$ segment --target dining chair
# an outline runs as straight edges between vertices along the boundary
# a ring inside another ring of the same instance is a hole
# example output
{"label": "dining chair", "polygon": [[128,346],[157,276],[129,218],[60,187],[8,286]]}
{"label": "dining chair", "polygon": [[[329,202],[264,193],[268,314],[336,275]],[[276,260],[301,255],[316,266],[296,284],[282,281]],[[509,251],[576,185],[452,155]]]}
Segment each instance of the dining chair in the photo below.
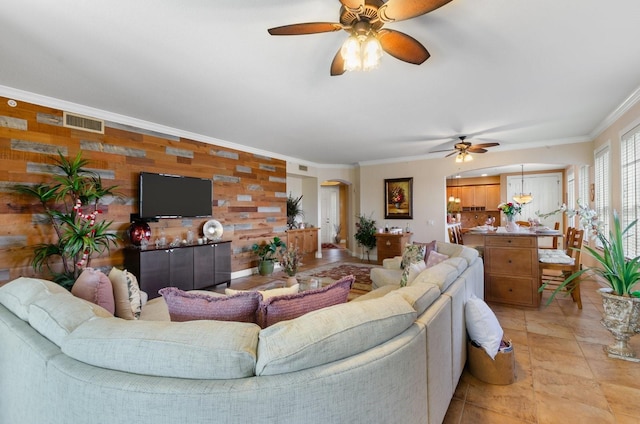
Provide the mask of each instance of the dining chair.
{"label": "dining chair", "polygon": [[[558,247],[558,239],[557,237],[553,237],[552,242],[552,249],[557,249]],[[554,226],[554,230],[558,231],[560,227],[560,223],[559,222],[555,222]]]}
{"label": "dining chair", "polygon": [[[580,259],[582,243],[583,243],[584,230],[580,230],[570,227],[568,230],[566,240],[566,254],[563,254],[556,250],[557,253],[551,253],[547,255],[540,255],[539,269],[540,281],[540,286],[545,285],[545,290],[555,290],[571,275],[580,269]],[[574,302],[577,303],[579,309],[582,309],[582,305],[580,293],[580,283],[575,279],[564,288],[571,296]]]}
{"label": "dining chair", "polygon": [[531,227],[531,223],[528,221],[516,221],[516,224],[520,227]]}
{"label": "dining chair", "polygon": [[448,231],[450,243],[457,244],[464,244],[463,239],[461,225],[454,225],[450,227],[449,226]]}

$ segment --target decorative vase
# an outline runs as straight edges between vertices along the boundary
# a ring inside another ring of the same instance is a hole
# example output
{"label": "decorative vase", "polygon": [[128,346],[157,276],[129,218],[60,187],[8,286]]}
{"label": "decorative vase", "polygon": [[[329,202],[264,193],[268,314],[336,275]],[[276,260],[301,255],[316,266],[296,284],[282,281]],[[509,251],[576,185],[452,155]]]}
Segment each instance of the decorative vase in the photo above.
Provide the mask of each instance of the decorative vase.
{"label": "decorative vase", "polygon": [[271,275],[273,273],[274,267],[274,262],[271,260],[260,260],[258,266],[258,273],[263,276]]}
{"label": "decorative vase", "polygon": [[139,247],[143,243],[143,239],[147,243],[151,237],[151,229],[148,223],[144,221],[140,220],[136,220],[131,223],[128,229],[128,235],[130,240],[132,244]]}
{"label": "decorative vase", "polygon": [[516,232],[520,229],[519,228],[516,222],[515,215],[505,215],[506,217],[507,222],[506,223],[505,228],[507,232]]}
{"label": "decorative vase", "polygon": [[635,353],[628,344],[629,338],[640,331],[640,298],[626,297],[613,294],[611,288],[604,288],[598,290],[602,297],[604,310],[601,324],[610,331],[617,342],[603,348],[610,357],[637,362],[640,362]]}
{"label": "decorative vase", "polygon": [[401,203],[399,202],[395,202],[394,205],[396,209],[399,209],[401,207]]}
{"label": "decorative vase", "polygon": [[297,279],[294,274],[293,276],[288,276],[286,282],[287,287],[290,287],[298,283]]}

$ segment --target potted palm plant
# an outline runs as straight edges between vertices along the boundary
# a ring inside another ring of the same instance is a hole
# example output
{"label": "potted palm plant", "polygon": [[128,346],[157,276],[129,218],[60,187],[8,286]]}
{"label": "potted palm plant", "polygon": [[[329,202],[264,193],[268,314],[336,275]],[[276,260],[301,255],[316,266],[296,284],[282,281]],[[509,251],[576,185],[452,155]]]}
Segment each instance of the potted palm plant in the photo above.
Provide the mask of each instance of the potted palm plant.
{"label": "potted palm plant", "polygon": [[116,245],[119,237],[116,233],[109,230],[112,222],[98,219],[98,215],[102,212],[99,208],[99,200],[108,195],[115,195],[116,186],[104,186],[99,175],[86,169],[88,161],[82,158],[80,151],[74,159],[68,159],[60,152],[55,164],[56,170],[52,183],[40,183],[33,185],[17,185],[11,188],[18,193],[36,198],[42,206],[55,234],[51,242],[39,244],[34,247],[33,269],[40,272],[45,266],[52,276],[52,280],[69,290],[83,269],[90,266],[92,256],[109,250],[111,245]]}
{"label": "potted palm plant", "polygon": [[304,217],[304,212],[301,207],[301,203],[302,195],[296,198],[289,194],[287,201],[287,222],[289,229],[295,228],[295,218],[299,216]]}
{"label": "potted palm plant", "polygon": [[[579,208],[575,211],[566,211],[569,216],[579,215],[583,228],[587,228],[600,243],[601,247],[593,248],[585,245],[581,250],[586,251],[596,261],[597,266],[580,269],[565,279],[552,293],[550,300],[559,292],[571,284],[579,284],[581,275],[589,274],[598,276],[599,281],[603,282],[608,286],[598,290],[602,297],[604,309],[603,318],[601,322],[614,336],[616,342],[604,348],[610,357],[637,361],[635,352],[628,345],[629,338],[636,333],[640,332],[640,291],[633,290],[640,281],[640,255],[633,258],[626,258],[624,250],[623,239],[637,223],[636,219],[623,229],[617,212],[613,211],[613,227],[609,232],[608,237],[602,232],[602,223],[598,218],[594,211],[579,203]],[[547,285],[543,284],[541,290]]]}
{"label": "potted palm plant", "polygon": [[258,267],[258,271],[260,275],[269,275],[273,273],[274,267],[274,263],[277,259],[277,255],[280,248],[286,246],[284,242],[278,237],[274,237],[272,241],[261,243],[263,244],[254,243],[251,250],[258,256],[259,260]]}

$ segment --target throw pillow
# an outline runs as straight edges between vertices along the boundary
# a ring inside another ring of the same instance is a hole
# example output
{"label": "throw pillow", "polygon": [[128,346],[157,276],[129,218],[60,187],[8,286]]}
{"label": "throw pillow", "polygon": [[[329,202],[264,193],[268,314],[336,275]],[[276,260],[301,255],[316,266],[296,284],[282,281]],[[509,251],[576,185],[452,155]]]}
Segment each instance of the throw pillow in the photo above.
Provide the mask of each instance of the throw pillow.
{"label": "throw pillow", "polygon": [[354,275],[348,275],[327,286],[318,289],[310,290],[295,294],[275,296],[260,302],[257,317],[257,323],[264,328],[281,321],[294,319],[311,311],[346,302],[352,284],[355,280]]}
{"label": "throw pillow", "polygon": [[413,242],[413,244],[418,245],[424,247],[425,251],[424,252],[424,259],[425,263],[427,261],[429,256],[432,251],[437,251],[437,244],[436,240],[433,240],[433,241],[429,243],[419,242]]}
{"label": "throw pillow", "polygon": [[426,264],[426,268],[429,268],[434,266],[444,261],[449,258],[447,255],[442,254],[435,251],[432,251],[430,254]]}
{"label": "throw pillow", "polygon": [[407,285],[411,284],[421,272],[427,269],[427,268],[426,264],[424,260],[422,260],[418,262],[409,266],[409,270],[407,280]]}
{"label": "throw pillow", "polygon": [[477,342],[487,353],[493,360],[499,349],[504,333],[494,313],[484,301],[473,294],[465,306],[465,317],[468,335],[471,340]]}
{"label": "throw pillow", "polygon": [[[271,297],[284,295],[291,294],[295,294],[299,292],[299,284],[295,284],[289,287],[276,288],[265,290],[257,290],[262,296],[263,301]],[[238,290],[229,288],[225,288],[225,295],[232,295],[249,291],[250,290]]]}
{"label": "throw pillow", "polygon": [[115,312],[115,304],[113,287],[111,281],[105,274],[98,270],[91,268],[85,268],[73,285],[71,293],[75,296],[100,306],[107,310],[113,315]]}
{"label": "throw pillow", "polygon": [[171,321],[213,320],[226,321],[232,321],[256,323],[256,311],[260,303],[261,295],[255,291],[249,291],[229,296],[214,296],[203,294],[202,292],[194,293],[183,291],[175,287],[167,287],[159,290],[167,305]]}
{"label": "throw pillow", "polygon": [[121,270],[113,267],[108,276],[112,284],[115,304],[115,316],[120,318],[132,320],[139,318],[142,307],[142,303],[140,289],[136,277],[132,274],[125,270]]}
{"label": "throw pillow", "polygon": [[420,245],[412,244],[407,244],[404,250],[401,265],[403,271],[400,283],[400,286],[403,287],[407,285],[409,277],[410,270],[410,266],[423,260],[424,258],[424,247]]}

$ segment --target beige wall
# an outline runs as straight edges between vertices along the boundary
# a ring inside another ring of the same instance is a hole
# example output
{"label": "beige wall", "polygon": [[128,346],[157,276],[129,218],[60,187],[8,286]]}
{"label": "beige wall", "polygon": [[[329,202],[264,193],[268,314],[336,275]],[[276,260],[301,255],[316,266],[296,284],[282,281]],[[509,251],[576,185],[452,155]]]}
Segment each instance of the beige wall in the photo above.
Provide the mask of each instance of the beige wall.
{"label": "beige wall", "polygon": [[[531,149],[489,153],[485,155],[474,155],[474,161],[461,166],[451,158],[446,158],[373,165],[361,167],[360,208],[365,215],[373,213],[373,217],[380,227],[387,223],[391,226],[396,225],[404,227],[408,221],[414,233],[413,241],[446,240],[445,224],[446,216],[446,180],[447,176],[460,172],[476,169],[524,163],[535,163],[558,164],[558,168],[564,168],[568,165],[591,164],[593,159],[593,147],[591,142],[583,143],[544,147]],[[384,220],[384,179],[413,177],[414,204],[413,209],[413,220]]]}

